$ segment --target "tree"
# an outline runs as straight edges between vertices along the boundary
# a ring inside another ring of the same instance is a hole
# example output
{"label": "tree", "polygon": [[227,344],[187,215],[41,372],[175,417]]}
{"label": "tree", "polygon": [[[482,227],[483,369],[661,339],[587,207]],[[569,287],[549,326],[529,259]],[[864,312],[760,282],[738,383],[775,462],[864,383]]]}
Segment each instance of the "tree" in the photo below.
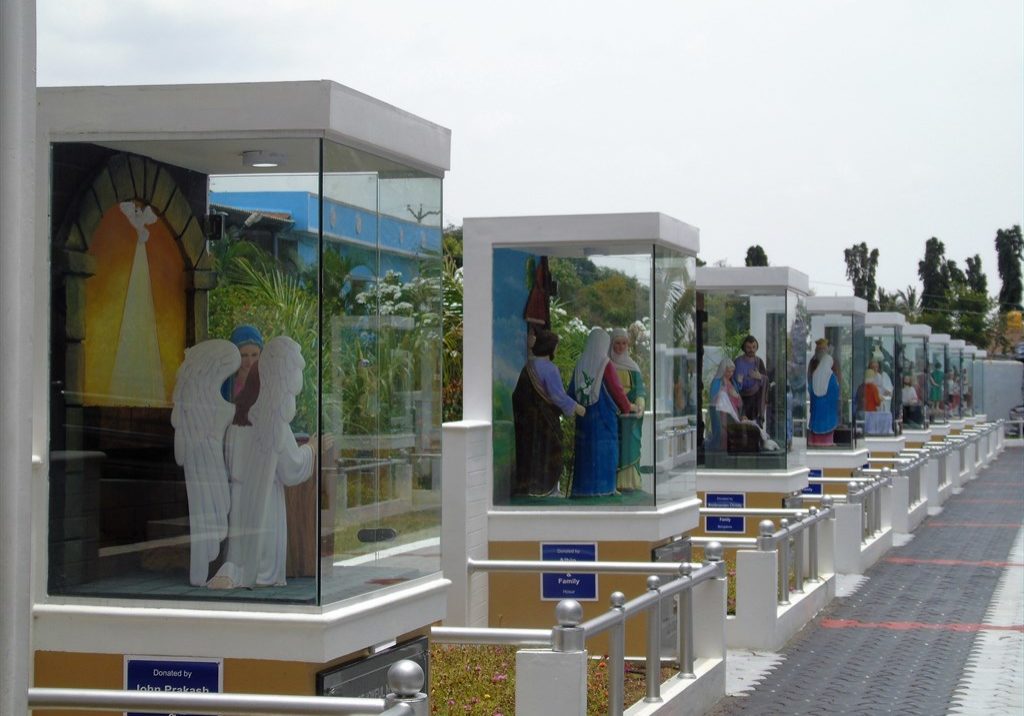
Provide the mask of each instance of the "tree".
{"label": "tree", "polygon": [[982,268],[981,257],[976,254],[966,260],[966,271],[960,269],[955,260],[945,258],[944,243],[933,237],[926,242],[925,258],[919,262],[918,274],[922,281],[921,311],[919,320],[931,326],[935,333],[946,333],[981,347],[987,346],[993,330],[993,324],[990,315],[992,305],[987,293],[987,279]]}
{"label": "tree", "polygon": [[943,267],[945,263],[945,250],[943,242],[933,236],[926,241],[925,255],[918,265],[918,275],[922,282],[922,290],[921,301],[922,309],[926,311],[936,308],[944,308],[947,300],[948,286],[947,282],[948,278],[943,276]]}
{"label": "tree", "polygon": [[745,259],[745,266],[749,267],[754,266],[769,266],[767,256],[763,248],[759,245],[753,245],[748,248]]}
{"label": "tree", "polygon": [[952,261],[948,262],[950,272],[953,297],[952,304],[955,326],[951,334],[983,349],[988,346],[993,325],[990,316],[992,302],[987,293],[987,278],[983,272],[980,255],[976,255],[966,259],[967,268],[966,272],[959,272]]}
{"label": "tree", "polygon": [[976,254],[966,260],[967,268],[965,278],[967,286],[972,292],[978,293],[987,294],[987,278],[982,269],[980,255]]}
{"label": "tree", "polygon": [[454,264],[455,268],[461,268],[463,261],[463,230],[462,226],[452,224],[448,224],[445,228],[442,235],[442,249],[444,256],[450,257]]}
{"label": "tree", "polygon": [[944,243],[934,236],[926,241],[924,258],[918,263],[918,275],[922,283],[921,306],[921,320],[928,325],[937,333],[950,333],[952,326],[949,308],[951,268],[949,264],[953,264],[952,268],[956,271],[955,262],[948,262],[945,257]]}
{"label": "tree", "polygon": [[995,246],[997,253],[997,266],[1002,285],[998,295],[999,313],[1005,313],[1012,310],[1022,310],[1022,295],[1024,291],[1021,266],[1024,255],[1024,242],[1020,225],[1015,225],[1011,228],[997,230],[995,241]]}
{"label": "tree", "polygon": [[897,306],[896,310],[906,316],[907,320],[911,322],[917,322],[920,317],[921,311],[921,306],[916,287],[908,285],[905,290],[897,290],[896,294],[897,298]]}
{"label": "tree", "polygon": [[866,299],[869,309],[875,311],[879,310],[879,304],[876,298],[876,272],[878,263],[879,253],[877,249],[868,250],[866,243],[862,242],[844,250],[844,257],[846,264],[846,276],[852,282],[855,296]]}
{"label": "tree", "polygon": [[442,417],[445,422],[461,420],[463,412],[463,271],[462,267],[463,247],[463,227],[450,224],[444,229],[443,238],[442,308],[442,382]]}
{"label": "tree", "polygon": [[900,312],[899,291],[890,293],[881,287],[877,287],[877,310],[891,312]]}

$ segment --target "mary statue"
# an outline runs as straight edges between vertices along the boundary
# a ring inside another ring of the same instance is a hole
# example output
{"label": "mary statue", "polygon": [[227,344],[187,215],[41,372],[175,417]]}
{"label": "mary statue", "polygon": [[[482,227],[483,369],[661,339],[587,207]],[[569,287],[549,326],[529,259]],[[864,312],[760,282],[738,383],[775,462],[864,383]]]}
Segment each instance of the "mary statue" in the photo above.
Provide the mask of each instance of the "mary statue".
{"label": "mary statue", "polygon": [[825,446],[834,444],[833,434],[839,423],[840,388],[834,369],[834,361],[828,350],[828,342],[825,338],[817,340],[815,353],[809,364],[810,382],[810,415],[808,445]]}

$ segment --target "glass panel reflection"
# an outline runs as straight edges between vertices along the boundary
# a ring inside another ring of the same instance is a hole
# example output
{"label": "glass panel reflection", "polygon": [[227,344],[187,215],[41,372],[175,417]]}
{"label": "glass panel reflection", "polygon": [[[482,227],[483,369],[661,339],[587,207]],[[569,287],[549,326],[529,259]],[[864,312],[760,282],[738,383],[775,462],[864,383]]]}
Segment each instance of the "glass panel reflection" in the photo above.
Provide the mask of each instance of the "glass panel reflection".
{"label": "glass panel reflection", "polygon": [[162,599],[331,603],[439,572],[440,491],[440,373],[441,181],[356,150],[307,138],[277,143],[303,172],[255,171],[250,174],[207,176],[146,158],[82,144],[54,145],[51,469],[49,590],[55,594]]}
{"label": "glass panel reflection", "polygon": [[863,373],[853,367],[863,365],[863,316],[837,313],[817,313],[811,316],[811,352],[807,372],[809,421],[808,428],[808,447],[819,448],[835,447],[848,449],[856,445],[854,397],[862,392]]}
{"label": "glass panel reflection", "polygon": [[807,350],[811,323],[799,294],[779,288],[777,293],[749,294],[738,292],[703,292],[701,367],[703,408],[700,464],[711,469],[785,470],[791,458],[798,465],[806,449],[807,416],[805,407],[807,376]]}
{"label": "glass panel reflection", "polygon": [[694,331],[693,326],[693,258],[667,248],[649,246],[645,251],[588,257],[560,256],[557,247],[501,248],[493,250],[493,353],[494,497],[495,504],[526,507],[623,508],[651,505],[693,494],[695,488],[693,426]]}
{"label": "glass panel reflection", "polygon": [[949,417],[949,407],[947,391],[947,345],[933,340],[929,345],[928,402],[930,422],[937,424],[947,424]]}
{"label": "glass panel reflection", "polygon": [[906,429],[925,429],[928,425],[928,400],[930,391],[929,384],[931,379],[928,364],[927,339],[923,337],[904,336],[902,362],[902,380],[901,397],[903,424]]}
{"label": "glass panel reflection", "polygon": [[899,434],[902,430],[902,379],[899,355],[900,328],[894,326],[876,326],[868,325],[865,330],[866,350],[862,386],[857,405],[864,434],[868,436],[885,436]]}

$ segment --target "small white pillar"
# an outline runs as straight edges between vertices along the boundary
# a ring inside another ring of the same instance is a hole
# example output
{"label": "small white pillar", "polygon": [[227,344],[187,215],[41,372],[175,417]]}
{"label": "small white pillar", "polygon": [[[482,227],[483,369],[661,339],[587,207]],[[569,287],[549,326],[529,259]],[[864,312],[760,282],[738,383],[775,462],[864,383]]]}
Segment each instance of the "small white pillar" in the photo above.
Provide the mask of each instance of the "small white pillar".
{"label": "small white pillar", "polygon": [[898,533],[908,534],[912,531],[909,524],[910,504],[910,476],[902,474],[894,474],[892,480],[892,487],[890,492],[889,505],[891,527]]}
{"label": "small white pillar", "polygon": [[836,518],[834,525],[834,546],[835,572],[843,574],[861,574],[861,544],[863,536],[863,507],[858,503],[834,504]]}
{"label": "small white pillar", "polygon": [[706,580],[692,588],[693,624],[693,651],[695,659],[724,659],[726,655],[726,638],[727,578]]}
{"label": "small white pillar", "polygon": [[827,575],[833,574],[837,571],[835,567],[835,519],[825,519],[818,523],[818,574],[820,579],[825,579]]}
{"label": "small white pillar", "polygon": [[488,581],[485,573],[468,575],[467,559],[487,559],[488,553],[487,514],[492,502],[491,487],[491,424],[484,421],[460,421],[443,424],[442,429],[442,496],[441,565],[444,576],[452,582],[447,598],[446,626],[487,626],[488,612]]}
{"label": "small white pillar", "polygon": [[585,650],[577,652],[557,652],[549,650],[530,649],[518,651],[516,655],[516,689],[515,702],[517,714],[544,714],[585,715],[587,711],[587,676],[588,654]]}
{"label": "small white pillar", "polygon": [[738,646],[769,649],[774,648],[774,638],[778,609],[778,551],[738,550],[736,554],[736,615],[729,625],[727,638],[729,646]]}
{"label": "small white pillar", "polygon": [[[879,518],[880,528],[883,532],[893,527],[893,517],[895,506],[894,491],[895,479],[893,484],[881,487],[880,504],[880,514]],[[907,513],[904,508],[904,515]]]}

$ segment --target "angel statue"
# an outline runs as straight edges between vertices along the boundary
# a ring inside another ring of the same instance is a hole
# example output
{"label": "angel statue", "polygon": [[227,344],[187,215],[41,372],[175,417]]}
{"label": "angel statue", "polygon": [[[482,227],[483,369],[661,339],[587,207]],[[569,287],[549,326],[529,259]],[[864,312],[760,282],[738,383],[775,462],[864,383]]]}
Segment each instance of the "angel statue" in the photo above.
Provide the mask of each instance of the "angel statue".
{"label": "angel statue", "polygon": [[[304,363],[297,342],[281,335],[268,341],[232,405],[222,397],[221,386],[240,366],[239,349],[230,341],[210,339],[188,349],[177,375],[171,420],[175,431],[175,458],[184,467],[189,506],[191,538],[190,583],[215,589],[284,585],[286,581],[287,530],[284,486],[298,485],[314,474],[316,438],[299,447],[289,427],[296,410],[295,399],[301,388]],[[214,577],[208,580],[210,565],[220,553],[220,542],[227,538],[226,558]]]}

